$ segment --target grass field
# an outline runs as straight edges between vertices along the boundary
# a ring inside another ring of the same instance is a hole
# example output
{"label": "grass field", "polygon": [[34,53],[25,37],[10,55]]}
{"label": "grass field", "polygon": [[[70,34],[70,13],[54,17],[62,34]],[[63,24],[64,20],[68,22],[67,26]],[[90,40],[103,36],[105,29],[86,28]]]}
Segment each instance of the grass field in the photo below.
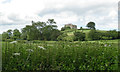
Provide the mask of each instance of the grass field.
{"label": "grass field", "polygon": [[[88,37],[88,33],[92,30],[84,30],[72,29],[68,29],[64,31],[62,31],[63,34],[67,34],[67,35],[64,39],[68,41],[73,41],[74,39],[74,33],[77,32],[82,32],[86,34],[85,39],[85,40],[89,40]],[[103,30],[96,30],[96,31],[104,33],[108,32],[107,31]]]}
{"label": "grass field", "polygon": [[14,43],[2,42],[2,58],[3,62],[2,67],[3,65],[3,71],[6,70],[117,70],[118,68],[118,40],[105,40],[103,41],[82,41],[84,42],[77,41],[73,42],[53,41],[49,41],[43,42],[45,41],[41,41],[38,43],[29,43],[31,42],[23,43],[17,43],[19,42]]}

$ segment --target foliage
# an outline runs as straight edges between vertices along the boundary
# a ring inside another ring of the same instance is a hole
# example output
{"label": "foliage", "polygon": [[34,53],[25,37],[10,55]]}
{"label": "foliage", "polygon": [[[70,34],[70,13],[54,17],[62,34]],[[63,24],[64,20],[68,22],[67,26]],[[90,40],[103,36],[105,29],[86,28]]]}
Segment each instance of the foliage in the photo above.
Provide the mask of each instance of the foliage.
{"label": "foliage", "polygon": [[61,34],[59,30],[57,29],[57,25],[53,25],[57,23],[53,20],[55,19],[48,19],[48,21],[46,22],[39,22],[41,21],[37,22],[32,21],[32,26],[26,26],[26,27],[22,29],[22,36],[21,34],[22,38],[22,39],[27,40],[57,40],[57,37]]}
{"label": "foliage", "polygon": [[84,41],[85,39],[85,33],[81,32],[75,32],[74,34],[75,38],[74,36],[74,41]]}
{"label": "foliage", "polygon": [[[14,38],[14,40],[26,40],[30,41],[35,40],[53,41],[60,40],[66,41],[81,40],[79,41],[88,40],[105,40],[116,39],[120,39],[120,32],[115,30],[105,31],[99,30],[95,30],[95,23],[93,22],[89,22],[87,25],[88,28],[89,28],[91,29],[87,29],[81,27],[80,29],[72,29],[69,27],[63,27],[62,26],[61,31],[57,29],[57,26],[55,21],[53,20],[55,19],[48,19],[48,21],[44,22],[39,21],[37,22],[32,21],[32,25],[27,25],[23,28],[22,29],[21,33],[18,29],[13,30],[13,32],[10,28],[8,31],[2,33],[2,40],[4,41],[6,40],[7,42],[7,38],[9,41],[11,38],[11,42]],[[82,33],[77,33],[75,32],[84,32]],[[84,37],[85,35],[85,39]],[[86,34],[83,34],[84,33]]]}
{"label": "foliage", "polygon": [[66,41],[66,37],[69,36],[65,33],[61,34],[60,36],[58,36],[57,40],[58,40],[61,41],[59,40]]}
{"label": "foliage", "polygon": [[118,37],[118,32],[114,30],[109,30],[111,31],[107,31],[101,34],[102,36],[103,41],[104,39],[108,40],[113,39],[117,39]]}
{"label": "foliage", "polygon": [[7,32],[3,32],[2,35],[2,40],[4,41],[9,38],[9,36]]}
{"label": "foliage", "polygon": [[91,30],[88,34],[88,40],[100,40],[101,38],[101,33],[96,31],[97,30]]}
{"label": "foliage", "polygon": [[81,30],[84,28],[80,27],[80,31]]}
{"label": "foliage", "polygon": [[63,27],[62,26],[61,31],[72,29],[69,27]]}
{"label": "foliage", "polygon": [[19,39],[20,39],[20,36],[21,34],[18,29],[15,29],[13,32],[13,38],[14,40]]}
{"label": "foliage", "polygon": [[87,25],[87,27],[91,29],[95,29],[95,23],[93,22],[89,22]]}
{"label": "foliage", "polygon": [[[66,70],[117,70],[118,68],[118,60],[118,48],[117,43],[109,43],[105,41],[99,42],[98,41],[92,42],[63,42],[63,41],[51,43],[52,42],[45,42],[43,41],[39,43],[33,43],[29,42],[23,43],[17,43],[13,44],[5,42],[2,43],[2,61],[3,71],[9,70],[14,71],[21,71],[42,70],[61,70],[59,71]],[[41,49],[40,47],[44,47],[46,49]]]}
{"label": "foliage", "polygon": [[9,36],[9,39],[12,38],[12,30],[10,28],[7,32]]}

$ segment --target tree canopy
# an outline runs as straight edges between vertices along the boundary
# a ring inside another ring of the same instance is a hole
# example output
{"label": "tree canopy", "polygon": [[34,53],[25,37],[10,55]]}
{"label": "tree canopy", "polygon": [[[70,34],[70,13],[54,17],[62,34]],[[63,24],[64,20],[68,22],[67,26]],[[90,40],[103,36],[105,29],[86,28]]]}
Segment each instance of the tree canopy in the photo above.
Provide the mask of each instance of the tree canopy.
{"label": "tree canopy", "polygon": [[87,27],[91,29],[95,29],[95,23],[93,22],[89,22],[87,25]]}

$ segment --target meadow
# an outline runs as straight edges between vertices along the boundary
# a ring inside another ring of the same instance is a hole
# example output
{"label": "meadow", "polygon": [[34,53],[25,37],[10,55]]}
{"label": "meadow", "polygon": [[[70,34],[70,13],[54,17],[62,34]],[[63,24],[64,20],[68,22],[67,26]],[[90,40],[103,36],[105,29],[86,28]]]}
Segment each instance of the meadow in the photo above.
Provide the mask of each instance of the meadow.
{"label": "meadow", "polygon": [[101,40],[97,41],[76,41],[72,42],[62,41],[37,41],[27,42],[29,41],[23,42],[19,42],[13,41],[15,42],[2,42],[2,67],[3,71],[8,70],[117,70],[118,68],[118,40]]}

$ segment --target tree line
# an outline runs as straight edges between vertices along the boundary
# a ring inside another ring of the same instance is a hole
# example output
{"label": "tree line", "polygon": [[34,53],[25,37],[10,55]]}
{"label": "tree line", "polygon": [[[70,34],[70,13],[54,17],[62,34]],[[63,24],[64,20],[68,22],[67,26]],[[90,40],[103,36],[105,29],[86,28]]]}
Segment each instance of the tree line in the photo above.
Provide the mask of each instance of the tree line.
{"label": "tree line", "polygon": [[36,22],[32,21],[32,25],[26,25],[26,27],[22,28],[21,32],[17,29],[13,30],[13,32],[10,28],[7,32],[3,32],[2,35],[2,39],[3,41],[7,39],[18,40],[29,40],[27,41],[34,40],[48,40],[46,41],[54,40],[52,41],[57,40],[57,38],[61,33],[62,32],[57,29],[56,21],[55,23],[54,19],[48,19],[48,21],[46,22],[39,22],[41,21]]}
{"label": "tree line", "polygon": [[[31,21],[32,25],[26,25],[23,29],[22,27],[21,32],[17,29],[12,30],[10,29],[7,31],[2,33],[2,39],[3,41],[8,40],[29,40],[27,41],[35,40],[39,40],[52,41],[65,40],[64,38],[68,35],[66,34],[65,34],[61,31],[64,31],[70,29],[70,27],[62,27],[60,31],[59,29],[58,31],[56,23],[54,20],[55,19],[48,19],[48,21],[44,22],[39,21],[37,22],[32,21],[32,23]],[[120,39],[120,31],[112,30],[103,32],[101,31],[96,30],[95,25],[95,23],[93,22],[89,22],[86,26],[89,28],[90,32],[86,34],[86,33],[78,31],[75,30],[74,35],[73,41],[78,41],[93,40],[105,40],[116,39]],[[81,26],[80,29],[77,30],[84,30]]]}
{"label": "tree line", "polygon": [[75,37],[74,36],[74,41],[78,41],[79,39],[79,41],[92,40],[107,40],[120,39],[120,31],[113,30],[102,32],[104,31],[98,31],[93,29],[92,28],[88,34],[86,34],[82,32],[76,32],[74,33]]}

